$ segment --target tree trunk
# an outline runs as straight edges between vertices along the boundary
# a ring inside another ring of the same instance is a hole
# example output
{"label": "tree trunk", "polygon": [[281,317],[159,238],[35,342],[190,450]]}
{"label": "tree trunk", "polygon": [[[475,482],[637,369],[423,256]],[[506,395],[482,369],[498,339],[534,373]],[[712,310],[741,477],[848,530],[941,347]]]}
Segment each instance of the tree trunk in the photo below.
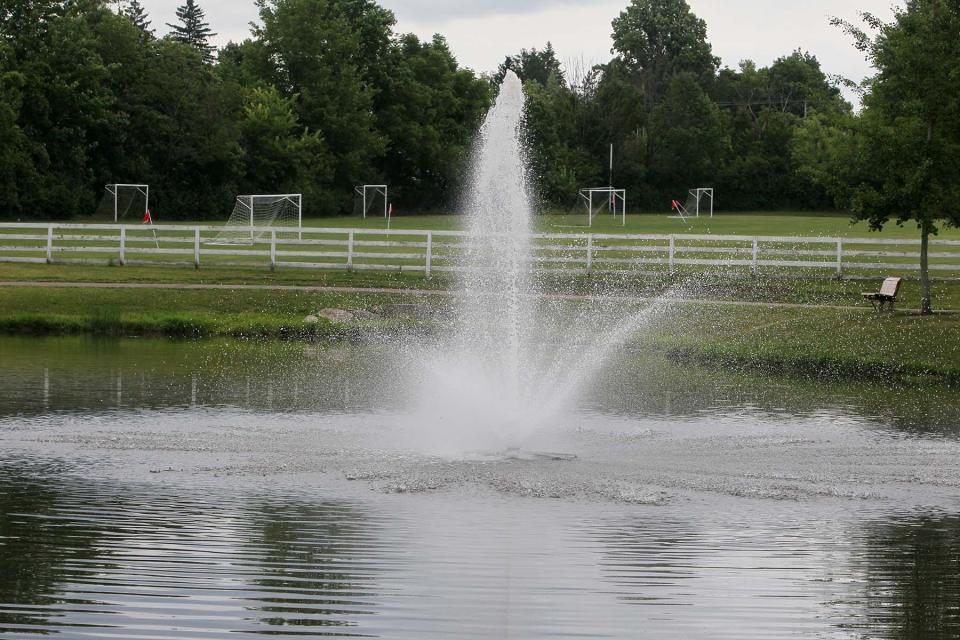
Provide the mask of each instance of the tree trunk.
{"label": "tree trunk", "polygon": [[931,222],[924,219],[921,223],[921,231],[920,272],[922,293],[921,294],[921,305],[920,309],[921,315],[928,315],[932,314],[931,291],[929,273],[929,262],[928,253]]}
{"label": "tree trunk", "polygon": [[[921,215],[921,254],[920,258],[921,282],[921,304],[920,311],[921,315],[932,315],[932,306],[929,273],[929,259],[928,255],[930,230],[933,225],[932,218]],[[933,121],[928,119],[927,126],[927,143],[928,153],[933,137]]]}

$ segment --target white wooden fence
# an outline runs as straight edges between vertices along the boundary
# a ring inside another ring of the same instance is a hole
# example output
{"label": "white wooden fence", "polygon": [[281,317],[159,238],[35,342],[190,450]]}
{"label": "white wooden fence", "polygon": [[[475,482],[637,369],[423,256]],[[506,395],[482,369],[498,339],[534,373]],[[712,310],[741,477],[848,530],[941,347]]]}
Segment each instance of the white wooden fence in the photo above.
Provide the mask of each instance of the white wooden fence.
{"label": "white wooden fence", "polygon": [[[465,240],[470,234],[460,231],[387,230],[307,227],[299,229],[280,227],[267,229],[255,244],[214,244],[215,237],[225,229],[220,226],[174,225],[156,226],[97,224],[0,223],[0,262],[85,264],[222,266],[364,270],[434,273],[465,269]],[[539,271],[563,271],[573,273],[686,272],[701,270],[732,270],[756,273],[798,273],[836,277],[876,274],[912,276],[919,271],[919,240],[866,238],[558,233],[530,234],[531,260]],[[935,240],[930,241],[930,269],[940,277],[960,277],[960,240]],[[250,227],[236,227],[229,230],[249,234]],[[503,236],[496,241],[510,242],[517,239]]]}

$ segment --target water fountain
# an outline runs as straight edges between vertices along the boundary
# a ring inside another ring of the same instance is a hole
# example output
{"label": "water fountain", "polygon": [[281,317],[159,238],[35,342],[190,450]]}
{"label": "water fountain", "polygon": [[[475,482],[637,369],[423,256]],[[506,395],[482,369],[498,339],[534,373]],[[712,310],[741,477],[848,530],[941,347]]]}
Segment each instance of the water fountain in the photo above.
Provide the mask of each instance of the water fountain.
{"label": "water fountain", "polygon": [[642,310],[608,300],[580,300],[572,310],[571,305],[541,294],[532,273],[533,246],[530,239],[533,210],[528,166],[522,133],[524,98],[521,80],[508,69],[496,100],[481,128],[474,155],[465,206],[469,235],[453,332],[446,338],[409,356],[426,364],[427,372],[420,379],[413,427],[404,431],[404,438],[421,450],[449,453],[513,450],[524,446],[528,438],[548,425],[555,425],[612,350],[625,341],[663,304],[646,305]]}

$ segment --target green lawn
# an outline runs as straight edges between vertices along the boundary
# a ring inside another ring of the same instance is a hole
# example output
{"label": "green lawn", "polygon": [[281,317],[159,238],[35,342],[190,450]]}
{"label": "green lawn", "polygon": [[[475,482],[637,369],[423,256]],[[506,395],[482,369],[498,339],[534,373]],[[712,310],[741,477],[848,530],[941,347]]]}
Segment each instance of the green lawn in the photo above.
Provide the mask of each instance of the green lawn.
{"label": "green lawn", "polygon": [[325,321],[314,324],[305,323],[303,318],[324,308],[368,308],[396,301],[393,296],[374,294],[357,295],[348,293],[259,290],[163,290],[52,288],[13,288],[0,286],[0,331],[9,333],[44,334],[88,333],[114,335],[156,335],[172,337],[209,337],[213,336],[323,338],[341,337],[352,334]]}
{"label": "green lawn", "polygon": [[[717,213],[713,218],[705,217],[682,220],[663,214],[628,214],[625,227],[611,216],[607,215],[596,218],[592,228],[582,226],[586,221],[559,214],[537,216],[534,220],[534,227],[537,231],[553,233],[584,233],[590,231],[597,233],[749,235],[854,237],[905,238],[919,238],[918,230],[912,224],[899,227],[895,224],[887,225],[881,233],[871,232],[866,222],[851,223],[849,214],[843,213],[779,212],[746,212],[733,214]],[[423,215],[419,216],[399,216],[392,219],[391,228],[401,230],[458,230],[463,228],[465,217],[453,215]],[[344,218],[305,219],[305,226],[342,228],[386,229],[384,218]],[[943,229],[939,237],[945,239],[960,239],[960,229]]]}
{"label": "green lawn", "polygon": [[[921,318],[908,312],[879,316],[860,297],[860,291],[875,290],[886,273],[872,272],[877,279],[863,282],[817,278],[770,277],[715,272],[706,274],[544,275],[540,283],[546,292],[654,297],[674,288],[699,301],[711,300],[818,305],[814,307],[740,306],[704,304],[683,305],[672,321],[649,337],[651,347],[677,358],[754,371],[893,380],[923,379],[938,384],[960,384],[960,313]],[[451,276],[336,270],[268,269],[260,267],[229,267],[205,262],[200,269],[151,266],[117,266],[0,264],[0,331],[12,333],[103,333],[115,335],[220,336],[332,339],[359,336],[358,331],[324,323],[304,324],[304,316],[323,307],[366,308],[411,298],[374,292],[350,293],[265,290],[132,290],[2,287],[2,281],[282,285],[406,289],[446,289],[455,282]],[[776,213],[724,215],[685,222],[660,215],[629,215],[627,229],[612,224],[611,218],[601,218],[594,232],[671,233],[872,237],[865,225],[853,225],[841,214]],[[455,216],[395,217],[394,229],[457,229],[464,219]],[[934,284],[934,308],[960,310],[960,281],[941,281]],[[311,226],[384,228],[384,219],[339,218],[307,221]],[[537,229],[547,232],[586,232],[588,230],[553,226],[571,221],[558,216],[537,217]],[[900,310],[918,307],[919,285],[908,280],[901,291]],[[874,238],[913,238],[917,230],[892,226]],[[429,305],[448,305],[446,297],[431,297]],[[941,237],[960,240],[960,231],[948,230]],[[397,329],[396,321],[384,323]]]}
{"label": "green lawn", "polygon": [[[672,358],[743,370],[844,378],[866,378],[900,382],[919,380],[932,384],[960,385],[960,314],[947,314],[925,317],[907,313],[878,315],[869,308],[746,306],[683,303],[673,306],[651,332],[641,332],[636,339],[643,347],[668,354]],[[178,290],[18,288],[0,286],[0,332],[20,334],[56,334],[157,335],[173,337],[205,337],[220,336],[311,339],[360,339],[366,330],[436,330],[440,326],[430,321],[384,319],[371,321],[356,329],[324,323],[306,324],[305,316],[322,308],[375,309],[384,304],[414,302],[415,298],[378,293],[347,293],[259,290]],[[753,287],[738,290],[745,296],[777,298],[778,290]],[[836,295],[840,290],[799,287],[812,297]],[[423,299],[428,306],[445,307],[451,299],[437,296]]]}
{"label": "green lawn", "polygon": [[[595,218],[593,227],[586,227],[586,216],[573,217],[558,212],[534,217],[534,231],[553,233],[587,233],[679,234],[805,236],[902,238],[913,239],[920,237],[914,224],[906,224],[902,228],[891,222],[880,232],[872,232],[865,222],[852,223],[849,214],[834,212],[759,212],[717,213],[712,217],[678,219],[664,213],[629,213],[626,218],[626,226],[612,216],[604,215]],[[465,226],[465,217],[461,215],[400,215],[391,219],[391,230],[462,230]],[[356,217],[310,218],[304,220],[304,227],[387,229],[385,218],[373,216],[365,219]],[[155,221],[158,226],[169,224],[218,226],[222,222],[214,220],[164,220],[160,217]],[[960,239],[960,228],[942,228],[938,237],[944,239]],[[78,223],[87,221],[80,219],[58,221]]]}
{"label": "green lawn", "polygon": [[676,359],[723,367],[771,373],[797,374],[821,378],[850,378],[891,382],[907,382],[918,379],[956,386],[960,385],[960,315],[922,316],[912,314],[878,315],[854,310],[813,308],[787,309],[781,308],[695,307],[673,319],[671,324],[653,336],[652,343]]}
{"label": "green lawn", "polygon": [[[200,269],[133,266],[111,266],[0,264],[0,293],[4,281],[189,284],[202,284],[413,289],[445,289],[455,285],[452,276],[439,274],[427,279],[422,274],[329,270],[271,270],[260,268],[205,267]],[[629,296],[656,297],[671,288],[678,288],[699,299],[800,304],[849,306],[871,309],[859,293],[879,288],[880,280],[857,281],[816,278],[795,279],[736,277],[719,273],[703,275],[652,276],[601,276],[545,277],[540,281],[543,291],[558,294],[592,294],[597,292]],[[960,281],[941,281],[933,283],[934,308],[960,310]],[[920,295],[919,282],[907,281],[902,286],[898,304],[901,309],[918,308]],[[13,310],[9,305],[0,309],[0,315]],[[145,297],[151,292],[140,292]]]}

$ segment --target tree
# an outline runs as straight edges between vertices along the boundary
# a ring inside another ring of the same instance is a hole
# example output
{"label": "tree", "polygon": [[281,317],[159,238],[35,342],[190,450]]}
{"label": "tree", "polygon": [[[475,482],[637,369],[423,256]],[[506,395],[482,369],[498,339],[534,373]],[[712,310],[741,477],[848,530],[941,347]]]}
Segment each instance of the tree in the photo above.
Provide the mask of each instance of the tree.
{"label": "tree", "polygon": [[308,203],[316,201],[316,186],[329,182],[333,164],[321,135],[303,128],[299,122],[294,109],[294,98],[285,98],[273,87],[251,89],[246,99],[241,120],[241,144],[244,151],[244,175],[242,179],[242,191],[249,193],[302,193]]}
{"label": "tree", "polygon": [[720,111],[700,87],[693,74],[681,74],[674,77],[663,101],[650,115],[650,155],[649,162],[655,184],[664,189],[663,195],[670,193],[684,193],[688,189],[714,182],[730,146],[724,131]]}
{"label": "tree", "polygon": [[774,61],[767,73],[767,96],[770,107],[785,113],[790,113],[802,117],[808,115],[810,109],[814,108],[822,113],[847,111],[848,106],[842,97],[840,90],[829,82],[816,57],[798,49],[788,56],[781,57]]}
{"label": "tree", "polygon": [[148,19],[148,15],[145,9],[138,0],[131,0],[123,12],[123,15],[127,16],[141,31],[146,37],[153,37],[155,31],[149,27],[153,23]]}
{"label": "tree", "polygon": [[922,293],[921,314],[933,313],[929,272],[929,239],[938,232],[938,220],[954,225],[960,224],[960,86],[956,77],[960,62],[960,43],[955,35],[960,31],[960,7],[953,0],[908,0],[905,8],[897,10],[893,22],[886,24],[869,14],[862,14],[869,30],[838,20],[833,20],[853,36],[857,47],[866,52],[877,72],[867,85],[864,109],[855,126],[851,143],[844,147],[835,167],[839,178],[834,185],[839,203],[851,211],[855,219],[867,220],[872,229],[879,230],[892,219],[901,225],[909,221],[916,223],[921,234],[920,263]]}
{"label": "tree", "polygon": [[626,65],[639,79],[648,108],[658,103],[670,84],[671,78],[678,73],[691,73],[702,85],[711,82],[720,60],[713,56],[711,46],[707,41],[706,23],[694,14],[685,0],[632,0],[630,5],[613,22],[613,50],[618,53]]}
{"label": "tree", "polygon": [[542,51],[535,48],[528,50],[523,48],[517,55],[508,55],[500,65],[493,79],[494,84],[499,85],[508,69],[513,70],[521,81],[534,81],[544,87],[550,82],[552,77],[562,85],[565,81],[563,69],[550,42],[547,42],[546,46]]}
{"label": "tree", "polygon": [[388,141],[383,157],[376,162],[380,173],[391,186],[391,194],[402,199],[406,207],[427,206],[435,208],[450,203],[456,197],[471,142],[481,119],[489,104],[491,92],[489,83],[469,70],[459,67],[444,39],[438,35],[426,43],[413,34],[403,34],[391,45],[387,67],[374,102],[377,128]]}
{"label": "tree", "polygon": [[20,215],[27,212],[23,205],[28,202],[39,185],[39,177],[32,153],[33,145],[21,128],[18,123],[22,107],[21,89],[25,81],[22,74],[7,69],[9,62],[7,58],[8,49],[0,42],[0,114],[0,148],[4,149],[0,157],[0,212],[11,215]]}
{"label": "tree", "polygon": [[[122,119],[112,108],[113,96],[104,85],[108,71],[96,51],[96,37],[93,27],[100,20],[109,19],[126,21],[100,5],[80,2],[63,3],[51,1],[45,2],[15,3],[10,24],[0,23],[0,45],[6,42],[4,91],[9,111],[16,111],[16,125],[10,133],[21,150],[15,163],[20,169],[30,171],[23,163],[25,150],[36,173],[36,183],[17,184],[17,209],[41,216],[66,216],[93,208],[95,193],[92,187],[93,170],[98,143],[122,124]],[[17,128],[25,137],[16,135]]]}
{"label": "tree", "polygon": [[209,43],[210,38],[217,35],[210,28],[208,23],[204,21],[205,17],[204,10],[193,0],[186,0],[185,4],[176,9],[176,14],[180,24],[166,24],[173,29],[169,36],[172,40],[186,44],[201,52],[205,61],[212,61],[215,47]]}
{"label": "tree", "polygon": [[259,40],[267,76],[261,80],[277,87],[286,98],[296,97],[295,105],[299,121],[311,130],[320,132],[335,161],[332,180],[325,187],[321,210],[327,214],[347,211],[352,204],[353,185],[378,181],[375,161],[383,154],[387,141],[377,128],[374,107],[376,88],[370,77],[381,75],[383,43],[390,40],[393,15],[368,0],[262,0],[260,6],[261,25],[254,30],[254,37]]}

